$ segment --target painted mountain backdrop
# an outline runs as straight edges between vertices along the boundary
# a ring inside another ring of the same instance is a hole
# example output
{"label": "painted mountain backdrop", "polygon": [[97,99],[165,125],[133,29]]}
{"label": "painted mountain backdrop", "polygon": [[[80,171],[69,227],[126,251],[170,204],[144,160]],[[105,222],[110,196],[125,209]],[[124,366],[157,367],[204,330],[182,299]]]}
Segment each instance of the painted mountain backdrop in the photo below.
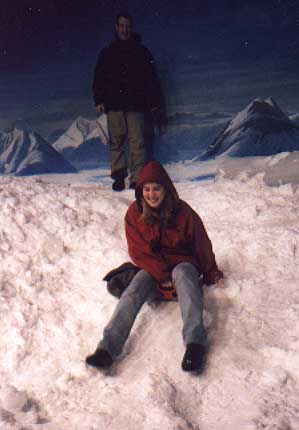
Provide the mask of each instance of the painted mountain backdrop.
{"label": "painted mountain backdrop", "polygon": [[0,137],[0,174],[11,174],[19,176],[28,175],[48,173],[69,173],[76,172],[76,169],[66,160],[49,144],[38,134],[35,132],[27,130],[25,126],[20,124],[16,124],[13,130],[7,133],[1,132]]}
{"label": "painted mountain backdrop", "polygon": [[299,128],[297,123],[284,114],[273,99],[270,98],[265,100],[259,99],[254,100],[243,110],[236,115],[209,146],[207,150],[201,155],[200,159],[205,159],[223,154],[236,157],[257,156],[267,156],[282,152],[289,152],[299,150]]}
{"label": "painted mountain backdrop", "polygon": [[[289,117],[282,111],[273,99],[254,99],[248,106],[233,117],[227,113],[223,114],[218,113],[207,115],[184,112],[177,113],[169,117],[169,124],[167,133],[162,136],[152,136],[152,141],[146,142],[152,145],[152,156],[164,163],[174,162],[182,160],[198,160],[202,161],[222,155],[233,157],[266,156],[287,152],[299,151],[299,134],[298,113]],[[109,165],[109,151],[106,144],[108,135],[106,114],[95,120],[90,120],[79,116],[67,130],[57,130],[57,138],[51,145],[37,133],[28,129],[24,124],[17,123],[11,132],[0,132],[0,173],[4,174],[25,175],[48,173],[67,173],[79,170],[91,169]]]}
{"label": "painted mountain backdrop", "polygon": [[107,137],[108,136],[106,115],[103,115],[96,120],[89,120],[79,116],[71,125],[58,139],[53,145],[53,146],[61,155],[78,168],[86,167],[95,168],[104,162],[108,163],[108,150],[105,146]]}

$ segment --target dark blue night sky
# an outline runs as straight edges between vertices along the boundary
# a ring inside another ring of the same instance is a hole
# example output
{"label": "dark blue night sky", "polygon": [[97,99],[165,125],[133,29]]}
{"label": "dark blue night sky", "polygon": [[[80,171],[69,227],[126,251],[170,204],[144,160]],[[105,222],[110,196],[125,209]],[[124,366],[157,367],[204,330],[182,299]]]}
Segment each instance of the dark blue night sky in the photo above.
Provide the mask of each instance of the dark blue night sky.
{"label": "dark blue night sky", "polygon": [[130,11],[134,20],[134,30],[141,34],[144,43],[155,56],[166,93],[169,106],[179,110],[191,105],[202,111],[222,110],[237,111],[256,97],[274,97],[286,111],[299,110],[299,4],[299,0],[221,0],[145,1],[67,0],[46,1],[24,0],[14,1],[2,0],[0,7],[0,61],[1,71],[0,92],[0,130],[9,128],[16,119],[22,118],[35,129],[46,134],[59,127],[66,127],[79,115],[90,117],[94,116],[91,94],[92,75],[98,51],[112,39],[115,16],[119,11]]}

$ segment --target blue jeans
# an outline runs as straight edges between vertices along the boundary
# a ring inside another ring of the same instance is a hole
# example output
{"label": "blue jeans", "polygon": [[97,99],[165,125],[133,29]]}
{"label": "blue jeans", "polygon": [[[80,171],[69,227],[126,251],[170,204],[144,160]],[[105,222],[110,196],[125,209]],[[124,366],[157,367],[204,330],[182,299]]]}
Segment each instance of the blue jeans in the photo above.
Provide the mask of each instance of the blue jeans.
{"label": "blue jeans", "polygon": [[[135,276],[127,288],[122,295],[116,308],[108,324],[105,328],[103,334],[103,338],[98,346],[107,350],[114,359],[120,354],[129,335],[137,315],[143,304],[149,299],[157,293],[156,282],[152,276],[144,270],[140,270]],[[176,290],[183,320],[183,332],[182,330],[184,344],[195,343],[206,344],[206,333],[203,322],[203,294],[201,285],[199,283],[199,275],[195,266],[187,262],[183,262],[176,265],[172,272],[172,281]]]}

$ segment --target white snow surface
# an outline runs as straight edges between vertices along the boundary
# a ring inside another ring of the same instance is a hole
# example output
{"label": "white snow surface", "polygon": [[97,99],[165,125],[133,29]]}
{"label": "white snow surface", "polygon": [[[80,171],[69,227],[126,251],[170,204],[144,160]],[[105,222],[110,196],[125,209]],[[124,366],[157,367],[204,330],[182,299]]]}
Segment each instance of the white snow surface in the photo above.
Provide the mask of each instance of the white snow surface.
{"label": "white snow surface", "polygon": [[[102,279],[106,272],[129,259],[125,240],[123,217],[134,196],[133,190],[113,193],[107,171],[99,172],[98,183],[88,182],[88,176],[63,175],[20,178],[0,176],[0,251],[1,311],[0,362],[0,430],[130,430],[134,429],[151,430],[295,430],[299,428],[298,396],[299,392],[299,235],[298,214],[299,189],[290,184],[274,188],[265,185],[261,173],[251,178],[237,177],[233,180],[220,175],[211,181],[198,181],[199,165],[182,163],[167,167],[181,196],[201,215],[212,241],[219,266],[225,273],[225,288],[208,287],[204,289],[205,309],[205,322],[208,329],[210,346],[206,370],[200,377],[184,373],[180,367],[184,349],[181,337],[182,325],[178,303],[161,303],[158,307],[143,306],[122,355],[109,371],[101,372],[85,365],[85,357],[94,350],[117,302],[107,291]],[[283,157],[269,164],[273,168],[288,158]]]}

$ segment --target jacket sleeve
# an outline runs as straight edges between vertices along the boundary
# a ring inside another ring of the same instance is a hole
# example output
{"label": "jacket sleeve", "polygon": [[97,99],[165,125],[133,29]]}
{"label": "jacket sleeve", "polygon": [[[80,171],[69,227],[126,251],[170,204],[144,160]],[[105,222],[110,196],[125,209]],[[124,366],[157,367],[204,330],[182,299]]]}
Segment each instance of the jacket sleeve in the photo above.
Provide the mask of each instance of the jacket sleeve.
{"label": "jacket sleeve", "polygon": [[132,212],[133,212],[132,207],[130,207],[127,212],[125,219],[125,227],[129,254],[133,262],[139,267],[145,270],[152,275],[159,284],[166,282],[171,280],[171,274],[166,263],[160,253],[156,253],[152,251],[150,242],[144,237],[138,229],[138,221]]}
{"label": "jacket sleeve", "polygon": [[93,97],[95,106],[96,106],[105,102],[105,96],[107,85],[107,48],[105,48],[99,53],[94,73],[93,83],[92,85]]}
{"label": "jacket sleeve", "polygon": [[212,244],[208,236],[207,232],[201,219],[195,211],[191,210],[188,229],[188,235],[192,242],[192,246],[194,254],[201,272],[203,275],[203,279],[205,284],[210,285],[216,282],[223,277],[222,272],[218,269],[214,253],[212,248]]}

